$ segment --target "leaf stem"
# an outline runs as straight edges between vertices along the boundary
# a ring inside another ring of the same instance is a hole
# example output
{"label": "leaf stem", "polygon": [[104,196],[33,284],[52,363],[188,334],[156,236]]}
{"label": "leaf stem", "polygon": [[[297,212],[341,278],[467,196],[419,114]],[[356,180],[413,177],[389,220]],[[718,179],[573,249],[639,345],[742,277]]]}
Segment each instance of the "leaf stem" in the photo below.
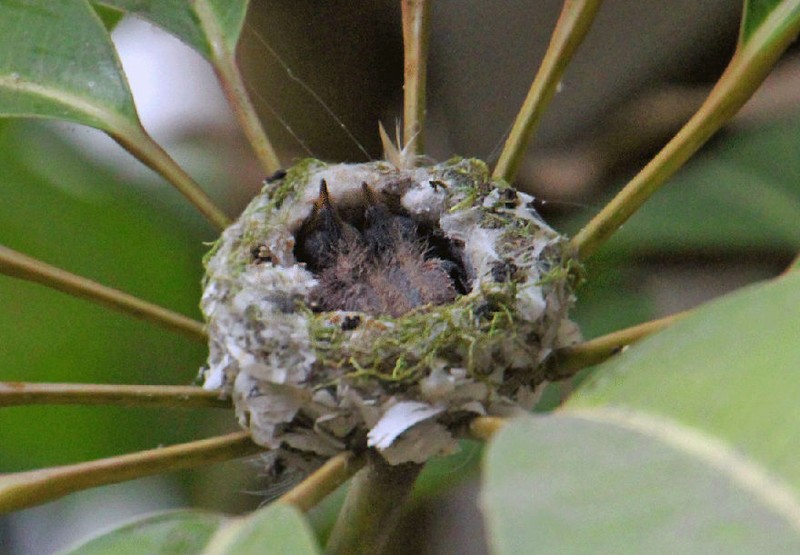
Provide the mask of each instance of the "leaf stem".
{"label": "leaf stem", "polygon": [[357,473],[354,478],[327,545],[326,553],[330,555],[371,555],[380,552],[388,539],[400,515],[405,500],[413,488],[413,484],[423,465],[408,463],[394,466],[390,465],[377,452],[367,451],[366,467]]}
{"label": "leaf stem", "polygon": [[13,277],[38,283],[77,297],[86,299],[141,319],[148,321],[197,340],[206,341],[206,335],[202,323],[154,304],[141,300],[136,297],[50,265],[1,245],[0,246],[0,273]]}
{"label": "leaf stem", "polygon": [[603,0],[565,0],[563,7],[546,53],[513,126],[493,173],[493,179],[502,179],[510,183],[515,178],[536,127],[549,103],[555,94],[564,72],[578,47],[582,42],[590,27]]}
{"label": "leaf stem", "polygon": [[686,316],[689,312],[681,312],[659,319],[632,326],[582,343],[577,345],[560,349],[555,352],[548,363],[547,379],[551,381],[563,380],[572,376],[579,370],[602,362],[614,355],[624,347],[671,325],[678,320]]}
{"label": "leaf stem", "polygon": [[731,118],[752,95],[788,46],[796,37],[800,28],[800,12],[793,3],[785,2],[773,10],[745,44],[740,42],[727,68],[701,107],[670,142],[572,239],[572,244],[581,259],[586,259],[608,240],[614,232],[721,127]]}
{"label": "leaf stem", "polygon": [[358,456],[351,452],[342,452],[330,459],[322,466],[285,494],[275,502],[292,505],[305,512],[312,508],[345,482],[363,467],[366,461],[364,456]]}
{"label": "leaf stem", "polygon": [[134,125],[117,126],[108,131],[109,135],[123,147],[146,165],[158,173],[168,181],[194,205],[217,229],[222,230],[232,222],[214,203],[211,199],[202,189],[138,123]]}
{"label": "leaf stem", "polygon": [[402,22],[404,45],[404,123],[403,138],[404,144],[400,148],[407,149],[411,154],[418,155],[423,154],[424,146],[424,123],[426,112],[426,85],[429,35],[430,5],[429,0],[402,0]]}
{"label": "leaf stem", "polygon": [[175,470],[193,468],[209,464],[252,455],[264,450],[251,441],[248,432],[237,432],[232,434],[88,462],[23,472],[0,475],[0,513],[21,509],[56,499],[77,491]]}
{"label": "leaf stem", "polygon": [[235,52],[229,48],[222,29],[218,26],[218,18],[207,1],[196,1],[194,5],[195,12],[211,47],[211,63],[230,106],[256,155],[266,175],[272,175],[282,167],[280,161],[271,142],[268,138],[246,89],[243,79],[235,58]]}
{"label": "leaf stem", "polygon": [[108,405],[146,407],[191,408],[231,408],[230,399],[222,399],[218,391],[210,391],[194,386],[90,384],[7,382],[0,382],[0,407],[23,405]]}

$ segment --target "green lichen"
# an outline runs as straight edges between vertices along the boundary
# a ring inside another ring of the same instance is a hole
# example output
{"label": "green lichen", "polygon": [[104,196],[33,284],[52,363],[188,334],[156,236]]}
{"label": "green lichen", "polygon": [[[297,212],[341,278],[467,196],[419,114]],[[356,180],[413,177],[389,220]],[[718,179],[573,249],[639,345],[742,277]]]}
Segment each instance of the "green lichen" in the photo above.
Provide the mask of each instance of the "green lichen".
{"label": "green lichen", "polygon": [[286,200],[290,196],[303,190],[309,184],[309,175],[313,172],[323,168],[328,164],[315,158],[307,158],[301,160],[287,170],[286,176],[272,183],[265,184],[261,194],[267,195],[269,201],[258,209],[265,212],[270,212],[281,208]]}
{"label": "green lichen", "polygon": [[[339,378],[370,378],[397,385],[416,383],[433,368],[447,360],[448,366],[463,365],[469,375],[483,381],[487,375],[477,371],[479,358],[490,356],[499,342],[514,340],[516,321],[512,307],[516,290],[515,283],[500,284],[488,291],[461,296],[453,304],[422,308],[398,318],[374,318],[362,324],[368,331],[343,331],[340,326],[330,323],[328,314],[313,314],[312,344],[320,360],[326,365],[339,370]],[[352,342],[353,333],[364,333],[364,341]]]}

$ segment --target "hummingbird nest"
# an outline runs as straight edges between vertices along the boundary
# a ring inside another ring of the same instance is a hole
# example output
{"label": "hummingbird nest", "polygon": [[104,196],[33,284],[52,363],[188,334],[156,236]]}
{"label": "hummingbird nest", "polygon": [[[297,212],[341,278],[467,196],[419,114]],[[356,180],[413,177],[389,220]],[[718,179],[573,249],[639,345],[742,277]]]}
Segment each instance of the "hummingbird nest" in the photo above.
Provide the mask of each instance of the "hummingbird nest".
{"label": "hummingbird nest", "polygon": [[543,363],[553,350],[576,342],[579,332],[566,315],[573,301],[571,287],[574,261],[565,238],[546,225],[532,207],[533,198],[489,177],[486,166],[478,160],[456,159],[437,165],[402,170],[387,162],[331,165],[309,159],[269,181],[236,222],[226,230],[207,257],[202,302],[210,339],[209,366],[202,371],[205,387],[232,396],[240,424],[251,431],[254,442],[270,448],[275,468],[305,469],[345,449],[376,448],[390,464],[423,462],[433,455],[450,453],[458,447],[453,433],[476,415],[504,415],[531,407],[545,378]]}

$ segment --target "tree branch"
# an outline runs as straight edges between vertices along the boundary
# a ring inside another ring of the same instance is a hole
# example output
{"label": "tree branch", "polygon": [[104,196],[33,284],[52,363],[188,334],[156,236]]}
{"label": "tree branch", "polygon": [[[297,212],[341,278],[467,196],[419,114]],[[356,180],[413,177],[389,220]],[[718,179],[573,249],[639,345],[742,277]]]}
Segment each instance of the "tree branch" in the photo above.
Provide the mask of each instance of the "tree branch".
{"label": "tree branch", "polygon": [[231,400],[221,399],[219,391],[210,391],[194,386],[128,385],[5,382],[0,382],[0,407],[24,405],[110,405],[144,407],[191,408],[231,408]]}
{"label": "tree branch", "polygon": [[0,475],[0,513],[21,509],[56,499],[77,491],[175,470],[193,468],[209,464],[256,454],[264,449],[252,442],[248,432],[236,432],[228,435],[88,462],[17,473]]}
{"label": "tree branch", "polygon": [[58,268],[0,245],[0,273],[13,277],[38,283],[77,297],[85,299],[150,322],[192,338],[205,342],[207,337],[202,323],[154,304],[142,300],[136,297]]}

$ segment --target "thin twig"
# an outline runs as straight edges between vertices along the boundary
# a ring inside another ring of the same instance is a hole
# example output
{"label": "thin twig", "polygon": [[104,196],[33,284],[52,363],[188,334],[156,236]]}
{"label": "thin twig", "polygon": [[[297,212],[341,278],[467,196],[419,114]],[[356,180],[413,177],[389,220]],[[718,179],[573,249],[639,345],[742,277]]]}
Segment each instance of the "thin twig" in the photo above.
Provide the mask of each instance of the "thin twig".
{"label": "thin twig", "polygon": [[493,173],[493,179],[502,179],[508,182],[513,181],[518,171],[537,124],[556,91],[566,68],[589,29],[603,0],[566,0],[563,7],[546,53],[513,126]]}
{"label": "thin twig", "polygon": [[206,341],[206,334],[202,323],[154,304],[141,300],[136,297],[50,265],[3,246],[0,246],[0,273],[13,277],[39,283],[71,295],[89,300],[130,315],[156,324],[195,339]]}
{"label": "thin twig", "polygon": [[411,491],[422,466],[414,463],[407,463],[393,466],[386,462],[380,454],[368,450],[366,467],[355,475],[325,550],[328,555],[370,555],[381,552],[399,517],[405,500]]}
{"label": "thin twig", "polygon": [[730,63],[702,106],[669,143],[571,240],[572,244],[581,259],[586,259],[608,240],[619,227],[631,216],[720,128],[733,117],[764,80],[781,55],[796,37],[800,28],[800,13],[786,13],[786,9],[794,9],[787,5],[773,10],[746,43],[740,43]]}
{"label": "thin twig", "polygon": [[165,472],[198,467],[209,464],[256,454],[264,449],[252,442],[248,432],[238,432],[227,435],[88,462],[23,472],[0,475],[0,513],[21,509],[53,500],[74,492],[102,485],[110,484]]}
{"label": "thin twig", "polygon": [[255,153],[266,175],[272,175],[282,167],[276,152],[263,127],[247,91],[240,71],[235,58],[235,52],[229,48],[223,32],[212,9],[206,1],[194,2],[194,8],[199,18],[201,25],[211,47],[211,57],[210,61],[224,92],[225,96]]}
{"label": "thin twig", "polygon": [[404,124],[403,139],[404,143],[401,148],[414,155],[422,155],[424,147],[424,123],[426,111],[426,86],[428,51],[430,2],[426,0],[402,0],[402,22],[404,45]]}
{"label": "thin twig", "polygon": [[553,381],[569,378],[579,370],[602,362],[619,352],[622,348],[671,325],[678,320],[686,316],[689,312],[681,312],[659,319],[632,326],[582,343],[577,345],[560,349],[553,354],[548,365],[547,379]]}
{"label": "thin twig", "polygon": [[197,386],[133,385],[49,383],[0,382],[0,407],[23,405],[108,405],[146,407],[191,408],[231,408],[231,400],[221,398],[218,391],[209,391]]}
{"label": "thin twig", "polygon": [[146,165],[161,175],[189,200],[217,229],[221,230],[230,225],[231,221],[201,188],[168,154],[145,130],[142,126],[138,124],[115,128],[108,132],[110,136],[129,152]]}
{"label": "thin twig", "polygon": [[342,452],[330,459],[318,469],[276,501],[280,503],[290,504],[305,512],[311,509],[350,478],[365,465],[365,456],[357,456],[351,452]]}

